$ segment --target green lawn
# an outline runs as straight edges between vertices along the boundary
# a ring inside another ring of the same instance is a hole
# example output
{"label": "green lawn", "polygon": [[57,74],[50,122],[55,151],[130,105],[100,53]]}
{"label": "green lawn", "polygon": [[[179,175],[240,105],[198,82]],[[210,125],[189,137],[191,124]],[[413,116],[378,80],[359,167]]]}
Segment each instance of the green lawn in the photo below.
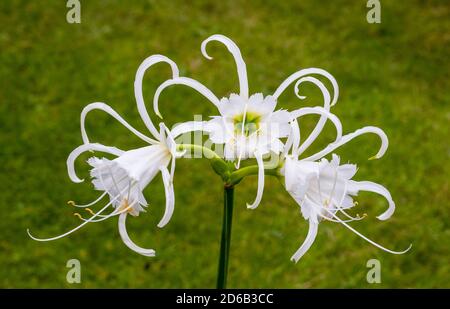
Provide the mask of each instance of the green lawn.
{"label": "green lawn", "polygon": [[[374,194],[361,194],[356,212],[368,214],[368,218],[352,225],[364,234],[390,248],[400,250],[413,243],[412,251],[402,256],[390,255],[375,248],[338,224],[327,222],[321,224],[316,242],[298,264],[290,263],[290,257],[305,237],[308,225],[299,212],[299,208],[277,179],[268,177],[262,203],[256,211],[246,210],[245,203],[253,200],[256,192],[256,177],[245,179],[237,188],[229,276],[229,288],[327,288],[450,287],[449,118],[450,7],[447,1],[382,1],[382,24],[366,23],[366,1],[192,1],[82,1],[81,24],[67,24],[65,1],[1,1],[0,6],[0,209],[0,287],[15,288],[55,287],[198,288],[215,286],[222,213],[222,185],[219,177],[212,172],[207,160],[179,160],[175,177],[176,209],[171,222],[163,229],[155,227],[164,210],[164,196],[160,176],[145,192],[151,204],[147,213],[129,220],[129,234],[138,244],[155,248],[158,257],[148,258],[137,255],[124,246],[118,234],[116,219],[89,225],[69,237],[54,242],[38,243],[27,237],[26,228],[44,238],[64,232],[79,223],[67,201],[86,202],[97,196],[89,183],[72,184],[66,173],[65,161],[70,151],[81,143],[78,115],[86,104],[98,101],[108,103],[140,130],[145,129],[136,109],[133,88],[135,71],[143,59],[152,54],[165,54],[179,65],[182,75],[197,79],[212,89],[220,97],[239,90],[234,62],[223,46],[212,43],[209,49],[215,60],[209,62],[200,54],[200,43],[211,34],[222,33],[237,42],[247,64],[250,92],[272,93],[286,77],[300,68],[319,67],[332,73],[340,84],[341,96],[333,111],[343,122],[345,134],[365,125],[380,126],[390,137],[390,148],[382,160],[366,161],[377,151],[379,141],[373,136],[361,137],[339,150],[343,162],[351,161],[360,167],[355,179],[376,181],[388,187],[397,204],[397,210],[390,220],[382,222],[374,218],[387,207],[385,200]],[[168,125],[192,119],[194,114],[215,115],[214,106],[187,87],[170,87],[161,98],[161,109]],[[144,145],[112,119],[101,112],[93,112],[88,119],[88,129],[92,140],[128,149]],[[287,109],[321,104],[321,93],[312,86],[303,88],[309,99],[301,102],[295,97],[292,85],[279,100],[279,106]],[[155,88],[171,74],[166,65],[157,65],[145,77],[145,98],[150,105]],[[78,286],[66,283],[66,260],[78,258],[82,266],[82,282]],[[381,260],[382,283],[374,286],[366,282],[366,261],[373,258]],[[333,132],[331,125],[310,150],[317,150],[331,140]],[[85,154],[79,162],[80,174],[88,176]],[[316,120],[313,116],[302,124],[304,131],[312,128]]]}

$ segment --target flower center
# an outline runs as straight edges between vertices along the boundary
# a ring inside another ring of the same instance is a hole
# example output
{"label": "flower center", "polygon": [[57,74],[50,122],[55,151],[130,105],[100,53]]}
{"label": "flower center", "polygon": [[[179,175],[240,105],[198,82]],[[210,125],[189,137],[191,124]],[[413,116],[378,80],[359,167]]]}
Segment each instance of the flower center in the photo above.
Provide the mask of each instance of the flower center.
{"label": "flower center", "polygon": [[236,135],[237,134],[242,134],[247,137],[254,133],[259,129],[259,125],[261,116],[260,115],[255,113],[247,112],[244,117],[244,114],[238,115],[233,118],[234,127]]}

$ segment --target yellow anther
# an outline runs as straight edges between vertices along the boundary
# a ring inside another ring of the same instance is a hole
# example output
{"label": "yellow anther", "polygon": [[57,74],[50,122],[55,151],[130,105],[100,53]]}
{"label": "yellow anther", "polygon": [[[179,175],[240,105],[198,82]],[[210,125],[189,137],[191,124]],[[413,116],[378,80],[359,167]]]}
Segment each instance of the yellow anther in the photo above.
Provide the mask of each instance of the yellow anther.
{"label": "yellow anther", "polygon": [[75,202],[71,200],[67,202],[68,205],[75,206]]}
{"label": "yellow anther", "polygon": [[81,215],[79,213],[75,213],[72,215],[77,216],[81,221],[83,219]]}
{"label": "yellow anther", "polygon": [[95,215],[95,213],[89,208],[86,208],[84,209],[92,215]]}
{"label": "yellow anther", "polygon": [[128,200],[128,199],[124,198],[118,209],[119,212],[125,212],[129,213],[134,209],[129,205]]}
{"label": "yellow anther", "polygon": [[358,214],[356,214],[356,216],[358,219],[362,219],[366,217],[367,217],[367,213],[364,213],[362,216],[362,217]]}

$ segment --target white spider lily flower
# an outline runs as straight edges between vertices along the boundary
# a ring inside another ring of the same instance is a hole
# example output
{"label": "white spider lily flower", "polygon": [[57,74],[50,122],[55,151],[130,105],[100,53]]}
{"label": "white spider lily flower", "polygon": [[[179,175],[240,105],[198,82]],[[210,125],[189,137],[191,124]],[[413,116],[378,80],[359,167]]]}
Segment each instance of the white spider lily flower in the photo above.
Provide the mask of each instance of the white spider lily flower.
{"label": "white spider lily flower", "polygon": [[[350,226],[346,222],[363,219],[358,216],[356,218],[349,215],[345,210],[354,206],[352,196],[357,195],[359,191],[367,191],[376,193],[385,197],[389,205],[388,209],[376,218],[386,220],[391,217],[395,210],[395,204],[388,190],[379,184],[367,181],[355,181],[351,179],[356,174],[356,165],[348,164],[340,165],[338,156],[333,153],[331,162],[323,157],[362,134],[371,133],[378,135],[381,140],[381,145],[376,155],[369,159],[375,159],[382,158],[388,147],[388,138],[382,130],[376,127],[369,126],[359,129],[352,133],[342,136],[342,128],[338,119],[328,111],[335,102],[337,87],[333,83],[335,97],[332,101],[328,91],[321,81],[313,77],[307,76],[299,79],[295,86],[296,95],[301,99],[305,98],[299,95],[298,88],[301,83],[307,81],[313,83],[321,90],[324,101],[324,106],[321,117],[310,135],[300,145],[300,130],[296,121],[291,121],[291,131],[284,150],[285,162],[280,171],[285,177],[285,188],[300,206],[301,212],[305,219],[309,221],[309,230],[305,241],[291,259],[296,262],[303,256],[313,243],[317,233],[319,221],[323,219],[340,223],[373,245],[385,251],[395,254],[402,254],[408,251],[411,247],[401,252],[390,250],[369,239]],[[308,157],[299,159],[300,155],[307,149],[318,136],[323,129],[327,119],[331,120],[336,128],[337,134],[335,140],[322,150]],[[283,91],[287,85],[297,79],[299,71],[290,77],[279,87],[274,96]],[[303,116],[309,113],[308,107],[292,113],[294,119]],[[343,214],[347,219],[343,220],[336,214]],[[290,148],[291,154],[287,155]]]}
{"label": "white spider lily flower", "polygon": [[[145,71],[151,66],[159,62],[164,62],[170,65],[173,77],[178,77],[178,69],[175,63],[166,57],[158,54],[145,59],[136,73],[135,85],[135,92],[138,109],[142,119],[154,138],[150,138],[133,127],[108,105],[98,102],[90,104],[84,108],[81,114],[81,133],[84,144],[72,151],[67,160],[68,174],[72,181],[77,183],[85,181],[77,176],[74,165],[77,157],[87,151],[98,151],[108,153],[117,157],[112,160],[104,158],[91,157],[88,161],[92,168],[90,173],[92,178],[92,182],[96,190],[102,191],[101,195],[93,202],[83,205],[78,205],[73,202],[68,203],[74,206],[86,208],[92,215],[89,219],[83,219],[81,215],[77,214],[84,222],[64,234],[50,238],[37,238],[28,233],[30,237],[38,241],[49,241],[59,239],[72,233],[91,222],[99,222],[115,216],[119,216],[119,232],[124,243],[132,250],[142,255],[149,256],[155,256],[155,250],[142,248],[133,243],[127,234],[125,224],[127,214],[138,216],[148,204],[142,192],[160,171],[161,173],[165,189],[166,205],[164,214],[158,225],[161,229],[168,223],[173,213],[175,201],[173,183],[175,167],[175,159],[182,156],[185,152],[178,152],[176,148],[175,137],[192,130],[190,125],[178,125],[171,133],[162,122],[158,133],[145,108],[142,91],[142,82]],[[107,113],[117,120],[134,134],[151,145],[136,149],[125,151],[112,147],[90,142],[85,129],[85,120],[88,113],[94,110],[100,110]],[[88,207],[99,203],[105,196],[109,196],[109,202],[97,213],[92,212]],[[109,207],[114,209],[108,214],[104,214]],[[169,173],[168,167],[171,162],[171,169]]]}
{"label": "white spider lily flower", "polygon": [[[122,208],[131,207],[126,211],[134,216],[138,216],[148,204],[142,192],[161,170],[163,179],[167,178],[173,181],[167,169],[172,158],[177,156],[174,142],[170,136],[166,144],[160,143],[140,148],[127,151],[122,154],[113,160],[102,158],[92,157],[87,161],[92,167],[91,172],[92,182],[96,190],[102,191],[108,194],[113,207],[117,209]],[[71,180],[77,181],[77,176],[70,171]],[[83,145],[82,149],[89,148],[89,146]],[[70,161],[71,167],[73,161]],[[172,201],[170,204],[172,209]]]}
{"label": "white spider lily flower", "polygon": [[239,165],[240,160],[253,157],[256,151],[265,154],[270,152],[279,153],[283,150],[283,144],[280,139],[289,136],[291,116],[289,112],[285,110],[279,110],[275,111],[276,103],[272,96],[263,97],[263,93],[254,94],[247,99],[237,94],[231,94],[229,98],[224,98],[219,102],[218,109],[221,116],[214,116],[206,125],[206,129],[212,142],[216,144],[225,144],[224,157],[228,160],[232,161],[237,160]]}
{"label": "white spider lily flower", "polygon": [[[340,158],[333,153],[331,162],[324,158],[317,162],[310,160],[318,156],[316,155],[300,160],[296,157],[291,155],[287,156],[281,172],[285,177],[285,188],[299,205],[303,217],[309,221],[309,229],[306,239],[291,259],[296,262],[306,253],[314,241],[317,234],[319,221],[324,220],[340,223],[365,240],[384,251],[394,254],[402,254],[408,251],[412,246],[403,251],[394,251],[386,248],[368,238],[346,223],[364,218],[362,217],[353,217],[344,211],[356,205],[351,196],[357,196],[359,191],[368,191],[382,195],[388,201],[389,207],[385,212],[376,218],[386,220],[392,215],[395,209],[395,204],[388,190],[379,184],[367,181],[356,181],[352,180],[357,170],[356,165],[350,164],[340,165]],[[377,133],[382,139],[382,145],[376,157],[382,157],[387,147],[387,139],[380,129],[372,127],[366,127],[339,139],[338,143],[333,143],[317,154],[321,157],[357,136],[369,132]],[[341,219],[338,214],[344,215],[347,219]]]}
{"label": "white spider lily flower", "polygon": [[[79,207],[86,207],[91,206],[100,201],[104,196],[109,196],[109,201],[103,208],[88,219],[83,219],[83,223],[68,232],[55,237],[44,239],[36,238],[29,233],[32,238],[39,241],[48,241],[65,237],[90,222],[98,222],[119,215],[119,232],[125,244],[134,251],[144,256],[154,256],[156,252],[152,249],[145,249],[134,244],[128,236],[125,225],[125,217],[129,214],[133,216],[138,216],[148,204],[142,192],[160,171],[162,176],[166,195],[166,205],[165,212],[157,227],[163,227],[168,223],[173,213],[175,202],[173,184],[173,175],[175,167],[175,158],[184,155],[176,151],[176,144],[169,130],[161,123],[160,137],[161,141],[152,145],[127,151],[94,143],[84,144],[76,148],[69,156],[67,163],[69,176],[71,180],[78,183],[84,181],[77,176],[74,165],[78,156],[85,152],[94,150],[108,153],[118,156],[112,160],[104,158],[92,157],[87,160],[92,168],[90,174],[92,178],[92,182],[96,190],[102,191],[100,197],[93,202],[86,205],[73,205]],[[110,206],[114,210],[105,216],[104,213]],[[171,173],[167,168],[172,160]]]}
{"label": "white spider lily flower", "polygon": [[298,87],[302,82],[309,81],[325,88],[316,78],[307,75],[321,75],[328,79],[333,86],[334,94],[332,102],[329,97],[325,102],[324,107],[325,111],[320,111],[321,117],[317,126],[306,141],[304,147],[310,144],[320,132],[326,121],[330,107],[336,103],[339,93],[338,86],[334,78],[327,72],[321,69],[314,68],[304,69],[293,74],[280,84],[274,94],[265,96],[259,92],[249,96],[249,91],[246,64],[238,47],[233,41],[223,35],[215,34],[203,41],[201,45],[201,52],[207,59],[212,60],[206,50],[207,44],[212,41],[217,41],[225,45],[233,57],[236,64],[240,89],[239,94],[233,94],[220,100],[214,93],[201,83],[191,78],[177,76],[161,84],[155,92],[153,103],[155,113],[161,117],[158,106],[159,98],[163,90],[172,85],[184,85],[192,88],[201,94],[217,107],[219,115],[214,116],[205,125],[194,122],[190,124],[194,126],[201,127],[203,131],[208,132],[211,142],[224,145],[224,158],[235,162],[235,167],[239,168],[242,159],[255,158],[259,166],[258,189],[255,201],[249,208],[256,208],[262,196],[264,187],[264,170],[262,156],[270,153],[277,154],[284,152],[285,147],[281,139],[288,136],[290,129],[290,121],[300,116],[284,110],[276,110],[277,99],[289,85],[296,81],[296,88],[299,99],[303,99],[306,97],[298,95]]}

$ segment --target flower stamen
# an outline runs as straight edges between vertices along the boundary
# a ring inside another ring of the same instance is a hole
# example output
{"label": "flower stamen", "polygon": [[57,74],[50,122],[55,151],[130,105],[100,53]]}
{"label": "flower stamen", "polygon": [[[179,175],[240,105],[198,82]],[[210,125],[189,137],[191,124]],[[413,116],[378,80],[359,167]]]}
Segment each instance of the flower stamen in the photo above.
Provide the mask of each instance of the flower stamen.
{"label": "flower stamen", "polygon": [[85,208],[85,211],[89,212],[91,215],[95,215],[95,213],[89,208]]}

